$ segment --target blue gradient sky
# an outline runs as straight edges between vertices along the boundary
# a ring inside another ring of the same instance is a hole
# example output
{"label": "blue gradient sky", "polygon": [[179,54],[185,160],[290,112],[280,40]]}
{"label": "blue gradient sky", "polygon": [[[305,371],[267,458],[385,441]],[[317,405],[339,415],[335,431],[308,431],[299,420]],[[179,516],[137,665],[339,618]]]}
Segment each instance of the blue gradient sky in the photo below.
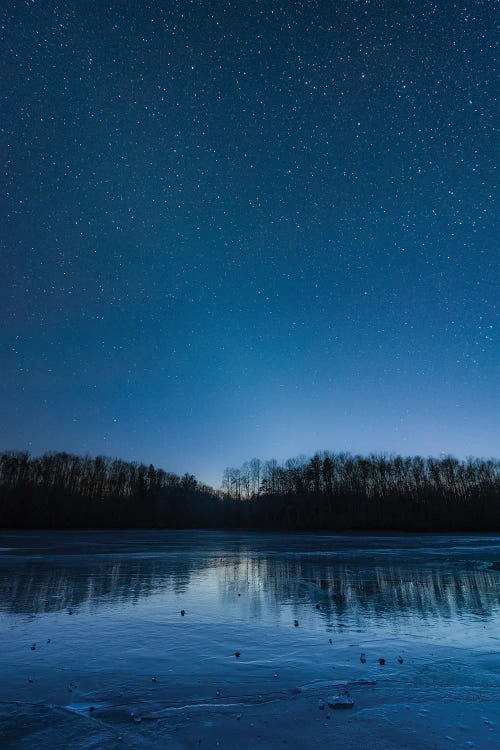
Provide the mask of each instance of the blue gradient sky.
{"label": "blue gradient sky", "polygon": [[2,218],[0,276],[0,365],[0,448],[101,453],[143,461],[218,484],[223,468],[256,456],[284,458],[317,449],[487,456],[499,454],[498,231],[495,220],[495,21],[493,2],[271,2],[217,2],[72,3],[70,8],[49,0],[32,4],[13,2],[4,12],[2,78],[8,82],[2,102]]}

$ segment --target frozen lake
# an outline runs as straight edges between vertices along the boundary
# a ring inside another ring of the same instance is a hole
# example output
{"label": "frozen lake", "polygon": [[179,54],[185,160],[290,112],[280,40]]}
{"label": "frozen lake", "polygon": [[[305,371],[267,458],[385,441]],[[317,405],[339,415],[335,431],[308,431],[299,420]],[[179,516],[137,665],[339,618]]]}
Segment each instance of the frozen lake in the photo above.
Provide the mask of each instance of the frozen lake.
{"label": "frozen lake", "polygon": [[[489,535],[378,535],[274,534],[196,531],[6,532],[0,533],[0,746],[6,750],[21,748],[278,748],[340,747],[344,750],[422,748],[499,748],[500,662],[500,574],[490,566],[500,559],[500,537]],[[344,712],[321,707],[328,697],[348,690],[355,706]]]}

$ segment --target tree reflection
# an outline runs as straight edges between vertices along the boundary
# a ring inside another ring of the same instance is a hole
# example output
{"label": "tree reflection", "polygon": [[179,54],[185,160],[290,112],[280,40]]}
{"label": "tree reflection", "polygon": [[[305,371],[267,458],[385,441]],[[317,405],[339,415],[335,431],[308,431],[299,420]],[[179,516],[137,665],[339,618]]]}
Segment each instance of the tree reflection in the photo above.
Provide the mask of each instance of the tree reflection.
{"label": "tree reflection", "polygon": [[175,554],[161,555],[122,554],[114,556],[59,555],[51,559],[25,557],[21,560],[5,556],[0,567],[0,610],[7,613],[40,614],[72,609],[88,602],[97,610],[105,604],[114,606],[140,600],[165,591],[181,593],[189,590],[194,576],[209,576],[214,585],[209,591],[223,604],[236,599],[239,595],[245,597],[254,616],[259,618],[264,608],[279,611],[288,605],[314,607],[327,626],[340,627],[347,619],[351,625],[390,616],[399,617],[416,614],[425,619],[450,618],[466,613],[485,619],[498,615],[497,572],[488,569],[440,568],[407,563],[370,564],[365,561],[336,561],[324,556],[317,558],[282,555],[253,550],[245,543],[225,554],[222,549],[212,549],[204,554],[199,546]]}

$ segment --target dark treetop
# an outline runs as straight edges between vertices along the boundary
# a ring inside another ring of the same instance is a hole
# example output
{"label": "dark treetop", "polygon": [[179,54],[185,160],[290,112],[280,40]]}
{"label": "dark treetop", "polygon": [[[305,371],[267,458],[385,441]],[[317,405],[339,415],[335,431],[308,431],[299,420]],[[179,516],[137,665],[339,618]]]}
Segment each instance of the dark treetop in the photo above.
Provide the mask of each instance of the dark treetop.
{"label": "dark treetop", "polygon": [[155,467],[103,457],[78,456],[65,453],[54,453],[35,458],[21,452],[0,453],[0,527],[81,528],[151,527],[170,528],[223,528],[310,529],[386,529],[438,531],[500,530],[500,461],[470,459],[461,462],[449,456],[441,459],[392,456],[356,456],[324,452],[311,458],[291,459],[281,466],[274,460],[264,462],[257,459],[247,462],[239,469],[225,469],[222,491],[218,492],[198,483],[193,475],[178,476]]}

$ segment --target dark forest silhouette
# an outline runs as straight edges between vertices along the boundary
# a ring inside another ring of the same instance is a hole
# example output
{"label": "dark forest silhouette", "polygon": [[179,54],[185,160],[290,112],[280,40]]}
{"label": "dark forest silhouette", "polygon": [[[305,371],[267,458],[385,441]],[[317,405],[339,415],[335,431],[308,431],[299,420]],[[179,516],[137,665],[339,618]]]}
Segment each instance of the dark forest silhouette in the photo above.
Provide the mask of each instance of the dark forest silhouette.
{"label": "dark forest silhouette", "polygon": [[191,475],[178,476],[152,466],[103,457],[78,456],[65,453],[48,453],[40,457],[31,457],[28,453],[13,451],[0,454],[0,528],[248,528],[278,530],[448,530],[500,530],[500,460],[471,459],[460,461],[452,457],[432,458],[318,453],[313,458],[299,457],[285,462],[252,460],[238,469],[225,469],[220,492],[200,483]]}

